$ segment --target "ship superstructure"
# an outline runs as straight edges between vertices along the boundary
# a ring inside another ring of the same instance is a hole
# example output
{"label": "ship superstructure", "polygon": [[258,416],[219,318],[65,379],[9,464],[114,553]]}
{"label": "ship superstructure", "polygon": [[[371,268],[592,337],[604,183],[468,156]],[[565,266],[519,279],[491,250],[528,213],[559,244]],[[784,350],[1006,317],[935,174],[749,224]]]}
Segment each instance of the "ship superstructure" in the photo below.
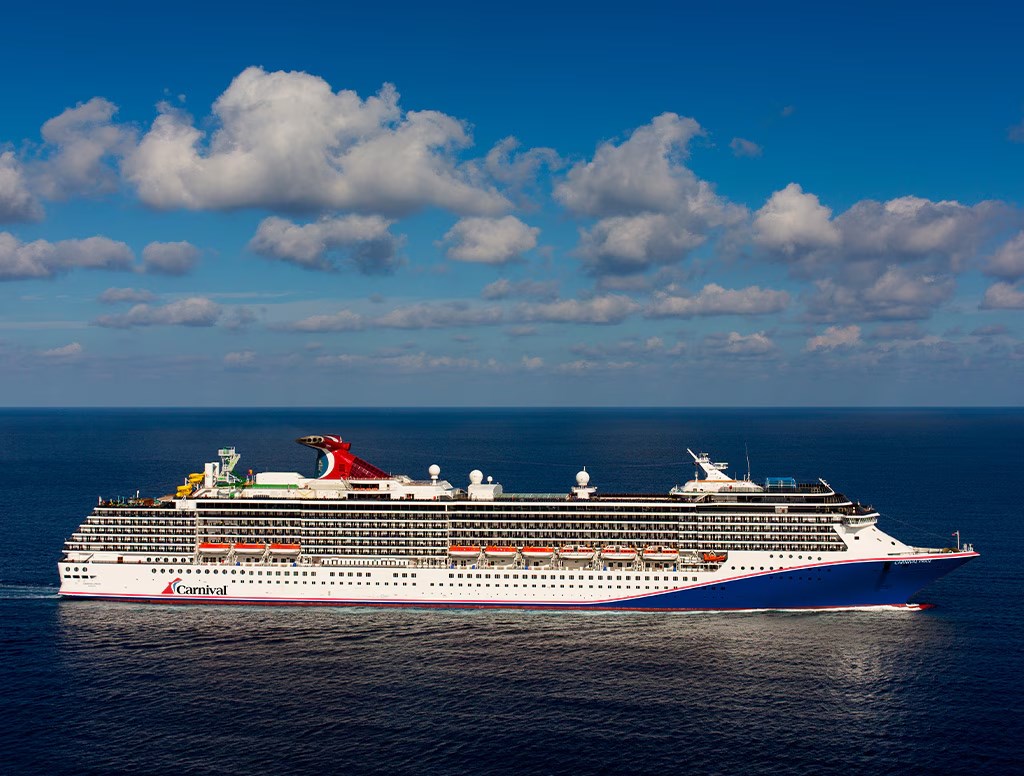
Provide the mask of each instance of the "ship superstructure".
{"label": "ship superstructure", "polygon": [[768,477],[763,484],[728,476],[728,465],[691,451],[697,472],[693,479],[662,494],[600,494],[584,468],[565,494],[510,494],[479,470],[470,471],[466,487],[454,487],[433,464],[423,480],[388,473],[352,454],[350,443],[335,435],[316,435],[296,440],[317,451],[315,477],[292,472],[264,472],[243,478],[233,473],[240,457],[233,448],[221,448],[217,460],[188,476],[172,497],[101,502],[66,543],[60,565],[61,595],[160,602],[607,608],[677,610],[914,607],[909,601],[926,584],[978,555],[970,546],[932,549],[909,546],[879,529],[877,512],[836,492],[827,482],[799,483],[788,477]]}

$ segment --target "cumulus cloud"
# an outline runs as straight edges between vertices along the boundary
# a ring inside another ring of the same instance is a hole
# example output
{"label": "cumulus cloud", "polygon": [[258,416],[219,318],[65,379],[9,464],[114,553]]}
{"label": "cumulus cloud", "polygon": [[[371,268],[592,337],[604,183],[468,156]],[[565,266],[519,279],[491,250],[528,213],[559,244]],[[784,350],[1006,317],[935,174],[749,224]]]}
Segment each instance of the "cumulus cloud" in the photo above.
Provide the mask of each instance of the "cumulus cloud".
{"label": "cumulus cloud", "polygon": [[983,243],[1006,225],[1010,211],[1003,203],[987,201],[970,207],[955,201],[935,201],[909,196],[885,201],[861,200],[833,219],[831,209],[821,204],[815,195],[804,192],[798,184],[791,183],[785,189],[775,192],[755,215],[753,226],[755,243],[768,253],[789,260],[793,269],[802,274],[821,274],[840,265],[850,281],[858,273],[862,284],[878,275],[885,266],[897,263],[927,262],[934,271],[957,271],[968,258],[975,255]]}
{"label": "cumulus cloud", "polygon": [[685,165],[689,141],[704,132],[696,121],[667,112],[633,131],[628,139],[617,145],[611,141],[600,144],[592,160],[574,165],[554,190],[554,197],[574,215],[599,219],[593,226],[582,230],[577,253],[593,274],[641,272],[655,265],[679,261],[690,251],[706,242],[712,229],[737,223],[744,217],[745,210],[718,198],[710,184],[697,178]]}
{"label": "cumulus cloud", "polygon": [[680,161],[686,157],[688,142],[704,132],[694,119],[681,117],[673,113],[664,113],[634,131],[627,140],[618,145],[610,141],[601,144],[590,161],[577,163],[569,171],[565,179],[555,187],[554,197],[574,214],[599,217],[647,212],[665,212],[691,195],[698,182],[693,174]]}
{"label": "cumulus cloud", "polygon": [[606,325],[619,323],[640,309],[640,305],[631,298],[620,295],[609,294],[583,300],[575,299],[560,300],[551,302],[520,305],[515,311],[520,321],[535,322],[571,323]]}
{"label": "cumulus cloud", "polygon": [[1010,280],[1014,280],[1024,277],[1024,231],[1021,231],[1004,244],[990,257],[985,269],[988,274]]}
{"label": "cumulus cloud", "polygon": [[126,244],[101,236],[52,242],[40,239],[26,244],[8,232],[0,232],[0,280],[12,280],[36,278],[51,278],[76,268],[118,270],[130,269],[134,258],[132,251]]}
{"label": "cumulus cloud", "polygon": [[760,145],[749,140],[738,137],[734,137],[730,143],[730,147],[735,157],[761,157],[763,150]]}
{"label": "cumulus cloud", "polygon": [[913,320],[928,318],[935,308],[949,300],[954,293],[955,283],[951,276],[920,273],[901,267],[893,266],[888,268],[872,282],[862,285],[855,283],[846,284],[829,279],[815,282],[815,290],[807,299],[807,310],[812,317],[821,320]]}
{"label": "cumulus cloud", "polygon": [[645,314],[649,317],[685,317],[719,315],[753,315],[780,312],[788,307],[790,299],[788,292],[761,288],[755,285],[742,289],[726,289],[719,285],[712,283],[705,286],[698,294],[691,296],[678,296],[660,292],[655,295]]}
{"label": "cumulus cloud", "polygon": [[112,162],[115,158],[129,153],[134,144],[135,134],[131,128],[112,122],[118,107],[106,99],[96,97],[63,112],[43,124],[41,134],[50,153],[34,166],[34,186],[48,199],[65,199],[71,196],[108,193],[117,189],[118,179]]}
{"label": "cumulus cloud", "polygon": [[521,363],[524,368],[533,371],[542,368],[544,364],[543,358],[536,356],[532,357],[524,355],[522,358]]}
{"label": "cumulus cloud", "polygon": [[405,239],[389,232],[392,221],[379,216],[348,215],[321,219],[313,223],[299,224],[274,215],[263,220],[249,244],[251,250],[266,257],[287,261],[308,269],[331,270],[337,267],[336,258],[346,259],[362,274],[389,274],[400,264],[400,251]]}
{"label": "cumulus cloud", "polygon": [[84,349],[80,343],[73,342],[66,345],[46,350],[41,351],[40,354],[43,358],[60,361],[76,359],[83,353]]}
{"label": "cumulus cloud", "polygon": [[162,305],[138,304],[125,313],[121,314],[101,316],[93,322],[97,326],[122,329],[153,326],[176,326],[207,327],[215,325],[222,314],[223,310],[221,306],[206,297],[189,297]]}
{"label": "cumulus cloud", "polygon": [[488,300],[497,300],[518,297],[523,297],[544,300],[551,300],[558,296],[559,283],[555,280],[545,281],[526,280],[518,281],[511,281],[506,278],[501,278],[486,285],[481,292],[481,297]]}
{"label": "cumulus cloud", "polygon": [[435,303],[420,303],[396,308],[376,318],[374,324],[378,327],[404,329],[426,329],[500,324],[504,319],[504,312],[500,307],[488,306],[477,306],[461,301]]}
{"label": "cumulus cloud", "polygon": [[324,355],[316,358],[314,363],[322,367],[341,367],[364,366],[370,369],[414,373],[440,370],[445,371],[454,369],[463,370],[502,371],[502,365],[494,359],[481,360],[467,357],[436,355],[421,352],[413,354],[397,354],[391,353],[370,355],[352,354]]}
{"label": "cumulus cloud", "polygon": [[1000,309],[1012,309],[1017,310],[1024,309],[1024,291],[1015,285],[1005,282],[998,282],[987,288],[980,308],[989,310]]}
{"label": "cumulus cloud", "polygon": [[552,170],[559,169],[563,163],[556,151],[550,148],[533,148],[520,152],[520,142],[514,137],[509,136],[501,140],[487,153],[484,163],[484,169],[494,180],[516,189],[527,188],[535,183],[541,169],[545,167]]}
{"label": "cumulus cloud", "polygon": [[724,336],[720,335],[714,335],[706,339],[705,344],[710,346],[712,351],[723,351],[728,354],[741,357],[759,357],[774,353],[777,349],[775,343],[769,338],[765,332],[757,332],[746,336],[734,331]]}
{"label": "cumulus cloud", "polygon": [[103,304],[114,304],[130,302],[133,303],[143,303],[153,301],[156,297],[154,293],[148,290],[131,288],[115,287],[111,287],[102,292],[97,298],[97,301]]}
{"label": "cumulus cloud", "polygon": [[854,325],[844,327],[832,326],[827,328],[822,334],[814,336],[808,339],[805,348],[807,352],[822,351],[830,351],[840,348],[846,348],[858,345],[861,341],[860,337],[861,333],[861,327]]}
{"label": "cumulus cloud", "polygon": [[186,241],[176,242],[151,242],[142,250],[143,270],[148,273],[178,276],[185,275],[193,269],[198,261],[200,253],[198,248]]}
{"label": "cumulus cloud", "polygon": [[761,209],[757,211],[753,224],[756,242],[767,249],[789,256],[806,251],[838,245],[841,239],[837,228],[831,222],[832,210],[821,204],[817,196],[804,192],[799,184],[790,183],[784,189],[774,192]]}
{"label": "cumulus cloud", "polygon": [[0,223],[9,222],[33,221],[40,220],[43,216],[43,209],[30,191],[23,167],[11,150],[0,153]]}
{"label": "cumulus cloud", "polygon": [[286,330],[300,332],[321,332],[354,331],[365,328],[366,322],[363,316],[349,310],[341,310],[336,313],[330,314],[315,315],[282,326]]}
{"label": "cumulus cloud", "polygon": [[472,144],[464,123],[437,111],[401,111],[396,90],[390,84],[365,100],[349,89],[335,92],[324,79],[302,72],[268,72],[252,66],[238,75],[213,105],[211,122],[216,128],[209,137],[186,113],[163,103],[160,114],[121,167],[145,203],[158,208],[221,209],[253,207],[303,211],[348,210],[403,215],[431,205],[466,214],[494,214],[508,209],[510,202],[495,189],[476,182],[470,170],[459,166],[456,153]]}
{"label": "cumulus cloud", "polygon": [[536,247],[539,228],[529,226],[514,216],[509,215],[500,218],[472,217],[461,219],[445,234],[442,242],[448,245],[445,256],[458,261],[491,264],[502,264],[519,259],[523,253]]}

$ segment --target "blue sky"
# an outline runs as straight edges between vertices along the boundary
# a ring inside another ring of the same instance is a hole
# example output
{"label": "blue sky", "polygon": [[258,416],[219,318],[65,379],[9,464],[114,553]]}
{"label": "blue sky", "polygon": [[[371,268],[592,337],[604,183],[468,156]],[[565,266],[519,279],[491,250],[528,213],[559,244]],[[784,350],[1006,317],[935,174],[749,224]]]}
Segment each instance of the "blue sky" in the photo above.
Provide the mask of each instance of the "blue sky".
{"label": "blue sky", "polygon": [[733,4],[721,9],[641,2],[615,9],[531,3],[484,11],[474,4],[373,8],[252,3],[242,12],[186,2],[150,11],[131,5],[8,10],[0,37],[3,106],[0,123],[0,403],[11,405],[1020,405],[1024,341],[1024,90],[1019,53],[1022,13],[994,5],[862,4],[852,11],[797,4]]}

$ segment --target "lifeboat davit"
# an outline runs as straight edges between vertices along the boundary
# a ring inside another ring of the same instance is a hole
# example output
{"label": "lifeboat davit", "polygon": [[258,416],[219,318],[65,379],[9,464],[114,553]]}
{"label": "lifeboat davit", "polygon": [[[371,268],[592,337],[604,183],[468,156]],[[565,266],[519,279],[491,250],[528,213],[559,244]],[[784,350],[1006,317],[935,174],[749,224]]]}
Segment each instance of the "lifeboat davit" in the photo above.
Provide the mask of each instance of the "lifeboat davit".
{"label": "lifeboat davit", "polygon": [[269,546],[270,555],[281,556],[299,555],[302,547],[298,544],[284,543],[271,543]]}
{"label": "lifeboat davit", "polygon": [[548,547],[533,547],[527,546],[522,549],[522,554],[525,559],[535,561],[541,561],[549,559],[554,555],[554,548]]}
{"label": "lifeboat davit", "polygon": [[233,546],[234,552],[238,555],[261,555],[266,551],[267,547],[265,544],[247,543],[235,543]]}
{"label": "lifeboat davit", "polygon": [[563,546],[558,552],[560,558],[564,560],[575,561],[589,561],[593,559],[596,553],[595,548],[584,546]]}
{"label": "lifeboat davit", "polygon": [[643,553],[643,560],[653,562],[677,562],[679,555],[679,550],[671,547],[657,546],[649,546],[644,548]]}
{"label": "lifeboat davit", "polygon": [[707,563],[722,563],[726,561],[728,557],[726,553],[702,552],[702,560]]}
{"label": "lifeboat davit", "polygon": [[622,546],[611,546],[602,548],[601,555],[604,560],[611,561],[631,561],[636,559],[637,552],[634,548]]}
{"label": "lifeboat davit", "polygon": [[223,543],[203,542],[199,544],[199,551],[202,553],[212,555],[226,555],[230,550],[232,545],[228,543]]}
{"label": "lifeboat davit", "polygon": [[485,555],[490,559],[499,560],[509,560],[515,558],[518,552],[517,547],[503,546],[487,546],[484,550]]}
{"label": "lifeboat davit", "polygon": [[457,559],[476,559],[480,554],[480,546],[450,546],[448,553],[450,557]]}

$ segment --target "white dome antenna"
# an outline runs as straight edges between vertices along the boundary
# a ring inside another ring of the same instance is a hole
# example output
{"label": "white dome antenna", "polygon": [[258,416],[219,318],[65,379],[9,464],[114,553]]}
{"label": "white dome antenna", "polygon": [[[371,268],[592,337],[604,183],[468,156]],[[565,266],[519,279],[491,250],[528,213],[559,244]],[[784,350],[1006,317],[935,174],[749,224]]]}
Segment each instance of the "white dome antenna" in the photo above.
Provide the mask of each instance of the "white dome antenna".
{"label": "white dome antenna", "polygon": [[469,473],[469,477],[470,483],[474,485],[478,485],[482,483],[484,476],[481,470],[475,469]]}
{"label": "white dome antenna", "polygon": [[437,482],[441,471],[440,467],[436,463],[429,466],[428,472],[431,478],[432,482]]}

